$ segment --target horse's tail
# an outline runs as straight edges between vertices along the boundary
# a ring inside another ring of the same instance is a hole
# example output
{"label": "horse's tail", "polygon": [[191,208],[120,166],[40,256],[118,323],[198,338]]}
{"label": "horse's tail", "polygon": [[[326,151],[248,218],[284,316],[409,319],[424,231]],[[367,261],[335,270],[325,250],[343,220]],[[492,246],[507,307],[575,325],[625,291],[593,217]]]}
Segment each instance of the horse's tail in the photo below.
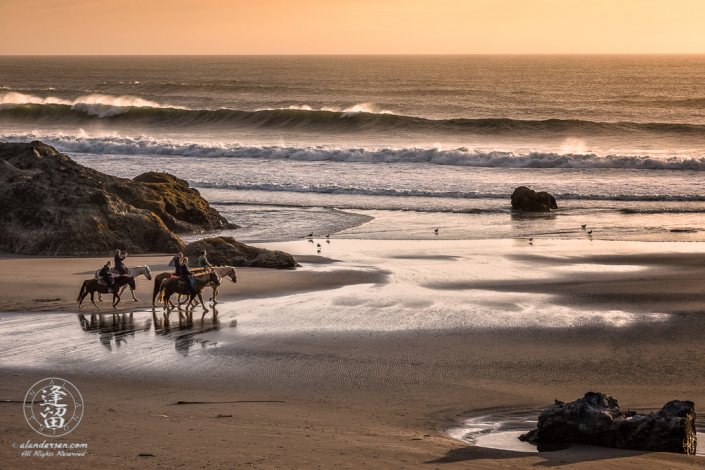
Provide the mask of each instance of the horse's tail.
{"label": "horse's tail", "polygon": [[[158,301],[159,303],[163,303],[164,301],[164,294],[165,288],[164,283],[166,282],[166,278],[165,280],[162,280],[162,281],[159,288],[159,296]],[[156,280],[155,283],[156,285]]]}
{"label": "horse's tail", "polygon": [[88,281],[84,281],[80,290],[79,294],[76,299],[76,302],[79,303],[86,289],[86,285]]}
{"label": "horse's tail", "polygon": [[159,280],[158,277],[155,277],[154,279],[153,298],[153,302],[154,304],[154,300],[157,296],[159,292],[160,286],[161,288],[161,282],[163,282]]}

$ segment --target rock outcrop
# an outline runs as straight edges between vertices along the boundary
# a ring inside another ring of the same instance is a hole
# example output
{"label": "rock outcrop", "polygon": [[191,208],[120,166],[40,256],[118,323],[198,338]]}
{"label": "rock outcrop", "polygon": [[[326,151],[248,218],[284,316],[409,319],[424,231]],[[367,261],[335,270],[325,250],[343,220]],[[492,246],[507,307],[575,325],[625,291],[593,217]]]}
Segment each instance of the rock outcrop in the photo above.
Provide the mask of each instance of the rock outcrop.
{"label": "rock outcrop", "polygon": [[293,268],[299,266],[291,254],[280,251],[272,251],[243,244],[230,237],[216,237],[203,239],[189,244],[183,251],[184,255],[188,257],[191,265],[196,265],[195,261],[200,255],[201,250],[206,250],[208,260],[213,266],[257,267],[282,269]]}
{"label": "rock outcrop", "polygon": [[623,412],[619,408],[617,400],[604,394],[589,392],[582,398],[567,404],[559,402],[543,411],[539,416],[537,428],[521,436],[521,440],[536,444],[565,442],[586,444],[617,448],[677,453],[694,455],[696,451],[695,411],[693,402],[675,400],[667,403],[660,411],[646,415],[639,415],[632,411]]}
{"label": "rock outcrop", "polygon": [[23,254],[46,255],[70,255],[77,256],[107,254],[117,248],[133,253],[158,252],[174,252],[183,249],[184,244],[175,233],[201,233],[218,229],[238,227],[229,223],[184,181],[167,174],[157,173],[146,173],[132,180],[110,176],[83,166],[48,145],[37,141],[30,143],[0,143],[0,250]]}
{"label": "rock outcrop", "polygon": [[554,197],[546,192],[536,192],[524,186],[521,186],[515,189],[511,197],[511,202],[513,210],[519,210],[529,212],[549,212],[558,208]]}

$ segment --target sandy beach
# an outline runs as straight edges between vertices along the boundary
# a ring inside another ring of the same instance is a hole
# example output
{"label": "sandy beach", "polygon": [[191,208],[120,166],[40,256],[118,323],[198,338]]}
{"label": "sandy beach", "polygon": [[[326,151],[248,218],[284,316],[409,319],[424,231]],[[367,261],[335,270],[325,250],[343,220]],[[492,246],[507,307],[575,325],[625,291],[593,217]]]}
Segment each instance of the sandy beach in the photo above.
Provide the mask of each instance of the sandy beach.
{"label": "sandy beach", "polygon": [[[0,384],[1,456],[10,468],[333,468],[667,468],[703,467],[704,457],[575,446],[558,452],[531,453],[471,445],[469,422],[500,423],[518,417],[530,419],[555,400],[572,401],[588,391],[600,391],[618,398],[622,407],[639,411],[656,410],[672,398],[704,403],[702,289],[705,248],[699,244],[536,240],[530,247],[524,240],[412,241],[333,240],[319,257],[307,241],[261,245],[293,253],[303,267],[291,271],[238,268],[238,283],[224,282],[217,306],[204,316],[198,307],[191,320],[175,311],[166,319],[161,308],[151,309],[151,282],[138,281],[135,303],[126,291],[118,310],[103,301],[101,311],[86,303],[79,311],[74,300],[81,283],[104,262],[101,258],[42,258],[3,254],[0,258],[0,338]],[[77,386],[85,401],[85,415],[77,429],[56,442],[88,442],[85,457],[23,457],[13,443],[43,440],[25,423],[21,404],[29,388],[44,377],[62,377]],[[148,264],[154,273],[168,269],[169,255],[130,256],[130,265]]]}

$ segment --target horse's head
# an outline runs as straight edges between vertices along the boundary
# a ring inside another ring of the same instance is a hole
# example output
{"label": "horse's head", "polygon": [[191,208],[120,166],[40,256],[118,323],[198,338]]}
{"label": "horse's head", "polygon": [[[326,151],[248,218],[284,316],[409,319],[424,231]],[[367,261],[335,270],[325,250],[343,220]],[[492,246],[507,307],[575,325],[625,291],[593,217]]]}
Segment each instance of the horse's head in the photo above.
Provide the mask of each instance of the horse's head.
{"label": "horse's head", "polygon": [[135,277],[130,276],[128,279],[128,284],[131,289],[134,290],[136,289],[136,284],[134,278]]}
{"label": "horse's head", "polygon": [[237,281],[237,273],[235,267],[232,267],[230,273],[229,271],[228,275],[233,283],[236,283]]}
{"label": "horse's head", "polygon": [[148,280],[152,280],[152,276],[151,271],[149,267],[150,266],[145,266],[145,275]]}
{"label": "horse's head", "polygon": [[213,270],[210,274],[210,282],[217,286],[220,286],[221,284],[221,279],[217,271]]}

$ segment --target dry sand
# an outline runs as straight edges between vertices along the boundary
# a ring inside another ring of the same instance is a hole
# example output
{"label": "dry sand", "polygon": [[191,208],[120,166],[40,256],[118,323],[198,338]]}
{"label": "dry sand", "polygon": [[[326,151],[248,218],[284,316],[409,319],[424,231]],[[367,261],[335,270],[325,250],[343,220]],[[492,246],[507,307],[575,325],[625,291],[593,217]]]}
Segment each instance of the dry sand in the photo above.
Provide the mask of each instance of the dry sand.
{"label": "dry sand", "polygon": [[[81,281],[103,264],[103,259],[39,258],[8,255],[0,256],[0,312],[25,312],[0,314],[0,401],[0,446],[3,468],[430,468],[689,468],[705,466],[702,457],[581,447],[541,454],[487,449],[452,440],[445,431],[473,416],[531,414],[558,399],[571,401],[589,391],[603,391],[617,397],[624,408],[650,410],[678,398],[705,404],[705,320],[702,307],[704,248],[696,244],[618,244],[588,245],[566,242],[538,249],[491,243],[441,255],[460,245],[402,244],[351,244],[331,258],[299,257],[305,268],[292,271],[238,269],[239,283],[223,285],[216,319],[197,310],[192,321],[173,312],[166,324],[160,308],[152,312],[148,301],[151,284],[138,282],[138,303],[124,295],[120,315],[91,316],[95,307],[84,307],[84,324],[77,319],[74,299]],[[86,457],[24,457],[11,444],[43,441],[24,421],[21,402],[32,383],[50,375],[68,379],[80,389],[86,405],[85,416],[75,431],[56,442],[88,442]],[[494,309],[501,320],[443,328],[441,313],[464,294],[480,306],[469,318],[482,318],[482,308]],[[436,321],[428,324],[410,314],[395,328],[365,328],[356,289],[365,289],[359,296],[381,297],[379,312],[369,312],[370,326],[388,320],[383,311],[392,309],[394,314],[424,310]],[[316,316],[304,316],[316,298],[322,306],[337,305],[352,322],[336,329]],[[416,291],[436,296],[424,304],[399,305],[393,290],[414,279]],[[166,266],[168,256],[133,257],[132,264],[149,264],[155,273]],[[535,312],[538,323],[511,316],[511,312]],[[65,300],[45,303],[33,299],[57,297]],[[427,272],[439,269],[454,273],[430,276]],[[266,312],[256,311],[262,305],[279,307]],[[502,269],[483,269],[472,275],[475,265]],[[290,311],[292,325],[284,324]],[[565,311],[576,313],[566,321]]]}

